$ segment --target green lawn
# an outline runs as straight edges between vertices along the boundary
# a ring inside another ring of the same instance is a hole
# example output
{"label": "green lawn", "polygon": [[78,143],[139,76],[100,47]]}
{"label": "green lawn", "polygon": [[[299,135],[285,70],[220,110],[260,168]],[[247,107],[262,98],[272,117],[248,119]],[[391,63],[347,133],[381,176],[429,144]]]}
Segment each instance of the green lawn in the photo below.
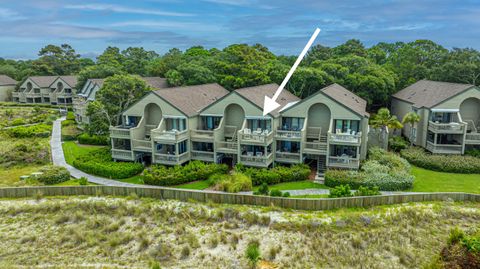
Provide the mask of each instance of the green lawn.
{"label": "green lawn", "polygon": [[203,190],[209,187],[210,187],[208,180],[203,180],[201,181],[196,181],[179,185],[173,186],[171,186],[175,188],[188,189]]}
{"label": "green lawn", "polygon": [[123,179],[119,179],[118,181],[129,183],[136,184],[144,184],[143,180],[143,176],[139,175],[135,175],[135,176],[129,178]]}
{"label": "green lawn", "polygon": [[413,166],[412,168],[412,172],[415,177],[414,186],[411,191],[420,192],[459,192],[480,193],[480,174],[464,174],[446,173],[433,171]]}
{"label": "green lawn", "polygon": [[20,176],[25,175],[29,175],[33,172],[38,172],[39,170],[43,165],[29,165],[27,166],[23,166],[4,168],[0,168],[0,187],[14,186],[18,184],[20,184]]}
{"label": "green lawn", "polygon": [[[312,189],[328,189],[328,187],[322,184],[314,183],[315,182],[308,180],[304,180],[306,181],[286,182],[273,185],[269,185],[269,189],[286,190],[293,190]],[[259,186],[255,186],[253,189],[254,191],[258,190]]]}

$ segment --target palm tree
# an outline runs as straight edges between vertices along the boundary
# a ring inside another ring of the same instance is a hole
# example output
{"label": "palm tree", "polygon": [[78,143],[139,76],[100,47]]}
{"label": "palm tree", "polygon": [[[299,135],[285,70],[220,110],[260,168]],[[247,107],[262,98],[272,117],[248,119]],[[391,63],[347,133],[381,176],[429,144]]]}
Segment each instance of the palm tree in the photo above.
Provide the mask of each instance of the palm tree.
{"label": "palm tree", "polygon": [[379,128],[381,131],[381,135],[382,137],[380,139],[382,143],[382,145],[385,145],[385,139],[387,135],[387,129],[399,129],[403,128],[403,124],[399,121],[395,115],[391,115],[389,110],[386,108],[382,108],[380,109],[379,109],[376,115],[371,119],[370,124],[375,128]]}
{"label": "palm tree", "polygon": [[402,120],[402,123],[405,124],[410,124],[411,128],[410,130],[410,134],[409,141],[410,139],[410,144],[413,145],[414,136],[414,132],[413,132],[416,122],[417,124],[420,120],[420,116],[414,112],[410,112],[406,114]]}

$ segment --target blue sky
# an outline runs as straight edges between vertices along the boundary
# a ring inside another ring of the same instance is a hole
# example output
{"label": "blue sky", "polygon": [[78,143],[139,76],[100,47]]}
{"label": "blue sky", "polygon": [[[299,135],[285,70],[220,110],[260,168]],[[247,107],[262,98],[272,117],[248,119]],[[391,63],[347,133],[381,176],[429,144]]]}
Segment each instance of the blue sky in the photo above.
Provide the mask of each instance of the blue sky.
{"label": "blue sky", "polygon": [[123,48],[130,46],[140,46],[162,53],[173,47],[184,49],[194,45],[222,48],[233,43],[264,44],[277,54],[298,54],[316,27],[323,29],[316,42],[332,47],[352,38],[358,38],[368,46],[378,42],[411,41],[418,39],[430,39],[447,47],[472,47],[480,50],[480,1],[412,0],[371,0],[300,1],[274,0],[193,0],[189,1],[171,0],[99,1],[87,0],[0,0],[0,57],[19,59],[35,58],[39,49],[47,44],[69,43],[84,57],[94,57],[103,51],[107,45]]}

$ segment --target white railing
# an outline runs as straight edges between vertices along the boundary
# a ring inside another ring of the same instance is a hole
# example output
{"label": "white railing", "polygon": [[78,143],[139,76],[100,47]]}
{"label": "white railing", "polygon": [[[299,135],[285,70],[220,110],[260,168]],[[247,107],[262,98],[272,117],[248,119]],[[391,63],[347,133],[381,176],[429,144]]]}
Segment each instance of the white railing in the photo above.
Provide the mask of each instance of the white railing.
{"label": "white railing", "polygon": [[152,130],[151,133],[152,138],[156,140],[160,140],[177,141],[183,140],[187,138],[188,138],[188,130],[180,131],[173,130],[163,131]]}
{"label": "white railing", "polygon": [[111,150],[112,154],[112,158],[117,159],[121,159],[132,160],[132,152],[129,150],[117,149],[113,149]]}
{"label": "white railing", "polygon": [[233,126],[225,125],[224,130],[225,136],[234,136],[237,131],[237,127],[235,126]]}
{"label": "white railing", "polygon": [[465,139],[466,140],[471,141],[480,142],[480,133],[467,133]]}
{"label": "white railing", "polygon": [[258,166],[267,166],[273,162],[273,154],[271,153],[267,156],[255,156],[241,155],[240,158],[240,162],[247,165]]}
{"label": "white railing", "polygon": [[192,150],[191,153],[191,158],[194,159],[202,160],[213,161],[214,159],[214,152],[210,152],[200,151]]}
{"label": "white railing", "polygon": [[110,129],[110,136],[116,138],[130,138],[130,129],[127,129],[119,127],[115,127],[111,126]]}
{"label": "white railing", "polygon": [[300,160],[300,153],[283,152],[279,152],[277,151],[275,155],[275,158],[278,160],[283,160],[299,162]]}
{"label": "white railing", "polygon": [[429,121],[429,129],[432,131],[437,132],[446,131],[453,132],[457,132],[461,133],[464,131],[465,125],[465,124],[460,122],[442,123],[436,123],[432,121]]}
{"label": "white railing", "polygon": [[427,141],[426,149],[434,153],[447,153],[460,154],[462,151],[463,146],[458,144],[435,144],[429,141]]}
{"label": "white railing", "polygon": [[307,127],[307,132],[306,134],[307,138],[311,138],[316,139],[314,138],[319,138],[322,132],[322,128],[320,127]]}
{"label": "white railing", "polygon": [[257,143],[270,144],[273,140],[273,132],[271,131],[267,133],[261,132],[262,133],[258,132],[255,131],[250,133],[246,133],[245,130],[239,132],[239,138],[241,141],[248,142],[253,142]]}
{"label": "white railing", "polygon": [[282,130],[278,129],[277,131],[276,129],[276,137],[283,138],[296,138],[300,139],[302,136],[302,132],[300,131]]}
{"label": "white railing", "polygon": [[238,142],[234,142],[220,141],[221,142],[216,142],[216,149],[220,149],[237,150],[238,148]]}
{"label": "white railing", "polygon": [[151,149],[152,147],[152,142],[150,141],[144,140],[140,140],[132,139],[132,146],[135,148],[144,148]]}
{"label": "white railing", "polygon": [[193,137],[200,138],[206,138],[213,139],[214,137],[214,131],[212,130],[200,130],[196,129],[194,130],[190,130],[191,133],[190,134],[193,139]]}
{"label": "white railing", "polygon": [[358,158],[354,158],[349,156],[330,156],[328,159],[328,165],[330,166],[342,168],[347,168],[358,169],[359,167],[360,161]]}
{"label": "white railing", "polygon": [[320,151],[326,151],[327,149],[327,144],[323,142],[304,142],[304,145],[305,149],[315,150]]}
{"label": "white railing", "polygon": [[329,132],[329,141],[331,142],[348,143],[359,144],[361,141],[361,132],[358,133],[354,135],[347,133],[333,133]]}
{"label": "white railing", "polygon": [[164,154],[156,153],[155,156],[155,161],[159,163],[168,164],[174,165],[179,164],[187,160],[188,160],[188,152],[186,152],[179,155]]}

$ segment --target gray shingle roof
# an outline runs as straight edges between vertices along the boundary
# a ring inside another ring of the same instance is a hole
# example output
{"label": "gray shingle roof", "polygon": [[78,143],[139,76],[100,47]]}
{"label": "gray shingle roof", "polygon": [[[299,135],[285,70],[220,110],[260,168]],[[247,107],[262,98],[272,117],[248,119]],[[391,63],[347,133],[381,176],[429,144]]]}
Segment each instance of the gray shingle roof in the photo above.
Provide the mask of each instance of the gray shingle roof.
{"label": "gray shingle roof", "polygon": [[37,85],[41,88],[46,88],[50,87],[55,80],[60,77],[63,80],[72,88],[75,88],[77,83],[77,76],[32,76],[28,78],[31,80]]}
{"label": "gray shingle roof", "polygon": [[456,95],[470,88],[475,86],[470,84],[465,84],[444,82],[425,80],[421,80],[413,84],[394,94],[393,97],[413,104],[415,107],[420,108],[422,107],[431,108],[440,103],[451,97]]}
{"label": "gray shingle roof", "polygon": [[[275,83],[271,84],[268,84],[238,89],[234,91],[252,102],[263,110],[265,96],[272,97],[275,93],[279,86]],[[275,117],[279,115],[279,111],[287,105],[288,103],[300,101],[300,98],[299,98],[288,91],[288,90],[284,89],[276,101],[281,106],[269,114],[275,116]]]}
{"label": "gray shingle roof", "polygon": [[355,112],[361,115],[365,116],[369,116],[369,113],[366,112],[367,101],[358,96],[357,95],[338,84],[335,83],[320,90],[328,96],[351,109]]}
{"label": "gray shingle roof", "polygon": [[156,77],[142,77],[142,78],[147,84],[148,85],[156,89],[160,89],[166,88],[170,87],[168,86],[166,78]]}
{"label": "gray shingle roof", "polygon": [[217,83],[207,84],[190,86],[167,88],[153,91],[159,96],[181,111],[189,117],[197,115],[202,109],[229,93],[229,92]]}
{"label": "gray shingle roof", "polygon": [[6,75],[0,75],[0,86],[5,86],[16,85],[17,81],[16,81],[10,77]]}

